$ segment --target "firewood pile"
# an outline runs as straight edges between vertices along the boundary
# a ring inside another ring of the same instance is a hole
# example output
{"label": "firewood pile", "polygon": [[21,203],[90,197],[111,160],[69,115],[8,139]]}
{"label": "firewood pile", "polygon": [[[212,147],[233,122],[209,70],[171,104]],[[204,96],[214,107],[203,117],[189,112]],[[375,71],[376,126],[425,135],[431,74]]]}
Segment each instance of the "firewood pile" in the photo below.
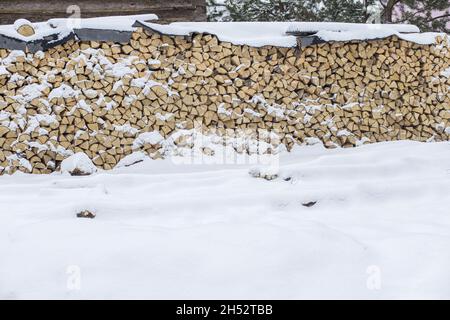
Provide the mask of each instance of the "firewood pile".
{"label": "firewood pile", "polygon": [[[128,43],[70,41],[43,52],[29,53],[0,49],[0,173],[13,173],[18,170],[31,173],[48,173],[59,170],[61,161],[77,152],[84,152],[98,168],[111,169],[122,159],[135,151],[142,151],[154,158],[165,157],[161,142],[138,138],[145,132],[157,132],[166,140],[179,130],[192,130],[198,122],[205,132],[213,128],[218,135],[226,135],[236,130],[262,131],[273,132],[289,150],[295,144],[303,144],[309,138],[319,138],[326,147],[351,147],[366,143],[395,140],[441,141],[450,139],[450,78],[445,71],[450,69],[450,45],[447,38],[437,37],[435,45],[420,45],[393,37],[370,41],[328,42],[303,48],[253,47],[222,42],[213,35],[199,34],[190,37],[162,35],[138,28]],[[178,139],[175,144],[184,142]]]}

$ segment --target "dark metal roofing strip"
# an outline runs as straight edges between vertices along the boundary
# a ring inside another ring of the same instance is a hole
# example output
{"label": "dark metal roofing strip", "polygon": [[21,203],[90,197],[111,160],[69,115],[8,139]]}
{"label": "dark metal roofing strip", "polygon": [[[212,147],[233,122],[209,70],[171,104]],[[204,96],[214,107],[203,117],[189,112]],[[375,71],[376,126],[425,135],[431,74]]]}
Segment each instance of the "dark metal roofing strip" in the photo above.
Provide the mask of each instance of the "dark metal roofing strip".
{"label": "dark metal roofing strip", "polygon": [[74,30],[77,37],[80,41],[107,41],[119,43],[127,43],[131,40],[132,31],[120,31],[116,30],[98,29],[85,28],[83,29],[76,29]]}
{"label": "dark metal roofing strip", "polygon": [[300,41],[297,41],[301,48],[322,43],[325,43],[326,41],[317,36],[313,35],[309,36],[305,36],[297,37]]}
{"label": "dark metal roofing strip", "polygon": [[0,48],[4,49],[17,50],[21,50],[26,51],[26,42],[15,38],[13,38],[0,34]]}

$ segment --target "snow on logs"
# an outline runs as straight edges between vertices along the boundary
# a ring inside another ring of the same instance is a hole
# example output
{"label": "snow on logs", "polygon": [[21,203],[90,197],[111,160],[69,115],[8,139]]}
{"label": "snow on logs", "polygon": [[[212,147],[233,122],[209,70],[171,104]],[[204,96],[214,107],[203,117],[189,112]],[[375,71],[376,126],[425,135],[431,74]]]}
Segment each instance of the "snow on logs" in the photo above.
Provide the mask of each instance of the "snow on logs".
{"label": "snow on logs", "polygon": [[[164,157],[169,140],[174,148],[186,144],[184,134],[200,123],[202,130],[214,130],[215,134],[224,136],[235,130],[270,131],[279,137],[279,141],[289,149],[295,144],[305,143],[311,138],[319,139],[328,147],[350,147],[372,142],[406,139],[421,141],[441,141],[450,139],[450,77],[450,55],[449,38],[437,35],[431,44],[421,44],[401,39],[396,35],[372,41],[327,42],[301,48],[289,47],[237,45],[211,34],[165,35],[140,27],[133,32],[128,43],[123,44],[101,41],[70,41],[42,52],[30,53],[0,49],[0,174],[20,171],[36,173],[49,173],[61,169],[62,160],[82,152],[99,168],[110,169],[132,152],[143,152],[154,158]],[[244,146],[237,152],[253,152]]]}
{"label": "snow on logs", "polygon": [[34,35],[35,34],[35,30],[31,22],[25,19],[18,19],[14,24],[15,29],[21,36],[25,37],[29,37]]}

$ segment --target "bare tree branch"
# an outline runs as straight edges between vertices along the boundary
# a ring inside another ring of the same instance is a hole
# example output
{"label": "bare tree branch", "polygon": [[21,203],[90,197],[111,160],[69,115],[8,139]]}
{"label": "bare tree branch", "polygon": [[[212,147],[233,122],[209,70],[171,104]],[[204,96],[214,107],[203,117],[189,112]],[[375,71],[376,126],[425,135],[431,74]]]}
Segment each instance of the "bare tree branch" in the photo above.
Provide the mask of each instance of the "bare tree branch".
{"label": "bare tree branch", "polygon": [[430,19],[426,21],[429,22],[439,19],[447,17],[450,17],[450,13],[446,13],[448,14],[445,14],[438,16],[433,17]]}

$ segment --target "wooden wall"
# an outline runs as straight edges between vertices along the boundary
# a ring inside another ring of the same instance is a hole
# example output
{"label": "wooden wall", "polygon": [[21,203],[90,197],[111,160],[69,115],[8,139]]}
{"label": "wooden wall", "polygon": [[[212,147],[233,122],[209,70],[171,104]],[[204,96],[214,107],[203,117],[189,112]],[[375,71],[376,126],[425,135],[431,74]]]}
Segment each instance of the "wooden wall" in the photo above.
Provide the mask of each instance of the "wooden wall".
{"label": "wooden wall", "polygon": [[78,5],[81,10],[81,18],[101,16],[143,14],[153,13],[158,15],[161,23],[166,23],[176,21],[206,21],[206,0],[108,0],[104,1],[86,0],[60,0],[56,1],[40,0],[0,0],[0,24],[11,24],[17,19],[24,18],[34,22],[39,21],[45,21],[52,18],[59,18],[68,17],[67,8],[71,5]]}

